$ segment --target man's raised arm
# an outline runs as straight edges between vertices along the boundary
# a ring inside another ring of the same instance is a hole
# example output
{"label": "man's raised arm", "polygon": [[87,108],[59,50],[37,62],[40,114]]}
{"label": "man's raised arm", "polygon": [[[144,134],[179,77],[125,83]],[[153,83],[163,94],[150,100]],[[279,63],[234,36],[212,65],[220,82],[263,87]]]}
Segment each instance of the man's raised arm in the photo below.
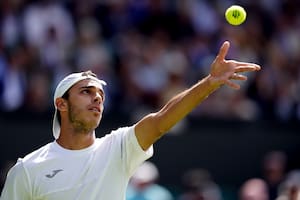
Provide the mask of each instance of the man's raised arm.
{"label": "man's raised arm", "polygon": [[162,109],[155,113],[148,114],[135,125],[135,134],[140,145],[144,150],[148,149],[151,145],[170,129],[179,121],[187,115],[207,97],[221,86],[226,85],[234,89],[239,89],[241,86],[231,80],[247,80],[247,77],[238,73],[245,72],[256,71],[260,70],[260,66],[252,63],[240,62],[233,60],[225,60],[230,45],[227,40],[226,42],[224,42],[211,66],[210,74],[191,87],[180,93],[175,96],[170,100],[166,104]]}

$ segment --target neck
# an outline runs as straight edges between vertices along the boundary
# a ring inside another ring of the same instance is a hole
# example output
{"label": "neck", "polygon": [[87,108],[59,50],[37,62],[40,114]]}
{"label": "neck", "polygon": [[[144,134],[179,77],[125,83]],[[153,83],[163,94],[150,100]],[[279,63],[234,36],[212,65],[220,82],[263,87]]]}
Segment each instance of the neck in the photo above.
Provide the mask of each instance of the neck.
{"label": "neck", "polygon": [[84,134],[76,133],[65,132],[62,130],[58,139],[57,138],[57,143],[63,147],[67,149],[74,150],[78,150],[86,148],[93,144],[95,140],[95,135],[94,131],[87,133]]}

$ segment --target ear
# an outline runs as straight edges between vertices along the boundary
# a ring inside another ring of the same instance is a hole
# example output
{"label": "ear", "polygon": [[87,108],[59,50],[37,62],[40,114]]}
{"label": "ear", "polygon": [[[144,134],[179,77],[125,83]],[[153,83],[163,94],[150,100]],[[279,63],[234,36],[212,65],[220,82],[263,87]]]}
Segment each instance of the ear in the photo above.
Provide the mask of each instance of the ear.
{"label": "ear", "polygon": [[63,98],[59,97],[60,98],[57,98],[55,102],[56,106],[59,111],[66,111],[68,106],[67,100]]}

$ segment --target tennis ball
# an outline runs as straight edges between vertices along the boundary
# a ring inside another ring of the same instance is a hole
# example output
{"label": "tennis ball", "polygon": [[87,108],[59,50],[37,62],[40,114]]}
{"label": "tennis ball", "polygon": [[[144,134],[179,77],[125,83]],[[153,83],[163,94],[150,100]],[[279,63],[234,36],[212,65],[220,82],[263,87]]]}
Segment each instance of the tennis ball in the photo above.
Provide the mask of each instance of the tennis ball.
{"label": "tennis ball", "polygon": [[225,17],[228,23],[232,25],[236,25],[236,26],[241,24],[245,21],[246,17],[246,12],[244,8],[238,5],[233,5],[228,8],[227,9],[225,13]]}

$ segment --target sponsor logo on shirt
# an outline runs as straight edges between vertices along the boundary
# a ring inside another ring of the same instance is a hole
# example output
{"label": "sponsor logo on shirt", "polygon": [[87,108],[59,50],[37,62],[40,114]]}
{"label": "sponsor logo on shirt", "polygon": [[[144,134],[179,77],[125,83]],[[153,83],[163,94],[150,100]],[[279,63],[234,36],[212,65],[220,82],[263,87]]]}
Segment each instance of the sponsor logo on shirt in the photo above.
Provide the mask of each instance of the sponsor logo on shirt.
{"label": "sponsor logo on shirt", "polygon": [[60,169],[56,169],[58,170],[53,170],[51,174],[44,175],[48,178],[52,178],[58,174],[60,172],[64,170]]}

